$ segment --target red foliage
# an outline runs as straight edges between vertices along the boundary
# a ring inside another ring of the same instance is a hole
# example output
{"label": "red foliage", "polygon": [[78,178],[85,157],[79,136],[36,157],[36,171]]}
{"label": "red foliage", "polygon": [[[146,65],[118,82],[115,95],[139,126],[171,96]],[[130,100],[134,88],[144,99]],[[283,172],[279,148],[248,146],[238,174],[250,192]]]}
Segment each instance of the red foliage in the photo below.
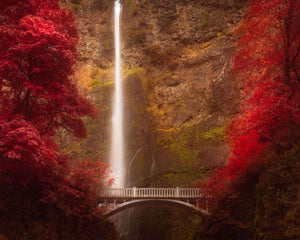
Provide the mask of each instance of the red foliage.
{"label": "red foliage", "polygon": [[35,177],[43,175],[48,170],[56,167],[57,163],[55,160],[55,154],[53,150],[41,137],[39,133],[31,124],[20,118],[17,118],[10,121],[0,120],[0,154],[1,158],[0,165],[0,174],[2,177],[2,181],[9,183],[20,184],[25,185]]}
{"label": "red foliage", "polygon": [[229,189],[229,186],[242,176],[254,170],[256,164],[260,164],[259,159],[263,159],[262,154],[265,150],[272,148],[280,153],[291,146],[299,135],[300,131],[300,30],[300,0],[253,0],[251,6],[247,12],[245,20],[239,30],[240,38],[238,45],[238,53],[235,59],[235,73],[242,82],[242,89],[241,93],[242,99],[240,114],[234,118],[227,130],[227,138],[233,149],[228,165],[214,176],[210,186],[217,186],[217,193],[222,189]]}
{"label": "red foliage", "polygon": [[[80,117],[84,115],[95,116],[95,111],[87,100],[80,96],[70,76],[73,72],[73,67],[78,55],[77,50],[78,37],[74,20],[72,13],[59,8],[57,1],[50,2],[48,1],[31,1],[17,1],[13,4],[9,1],[5,3],[1,3],[2,7],[0,11],[6,13],[5,17],[9,19],[14,19],[17,21],[8,21],[0,26],[0,35],[2,40],[0,44],[0,79],[2,79],[0,87],[0,93],[2,96],[0,104],[2,114],[10,118],[16,114],[23,115],[26,121],[30,121],[43,135],[46,134],[54,135],[54,130],[58,127],[64,127],[80,137],[86,135],[82,121]],[[20,12],[21,5],[24,9]]]}
{"label": "red foliage", "polygon": [[[78,217],[81,219],[89,218],[88,213],[93,214],[93,210],[97,214],[97,193],[100,186],[113,180],[109,176],[110,172],[108,170],[109,165],[99,161],[92,162],[87,160],[75,164],[72,168],[67,165],[63,166],[59,166],[60,174],[56,174],[51,180],[55,180],[57,183],[52,182],[49,187],[44,189],[44,196],[40,200],[47,204],[58,204],[65,210]],[[70,159],[66,156],[59,156],[58,162],[63,163],[68,163]]]}
{"label": "red foliage", "polygon": [[[111,183],[112,179],[108,178],[107,165],[100,162],[91,163],[87,161],[74,166],[70,165],[71,160],[66,156],[62,156],[57,148],[54,137],[57,128],[65,128],[78,137],[83,137],[87,134],[81,117],[86,116],[96,117],[96,112],[88,100],[80,95],[72,78],[74,65],[78,56],[77,47],[78,37],[75,19],[72,12],[61,9],[57,0],[12,0],[8,1],[0,1],[0,148],[0,191],[5,194],[0,194],[0,205],[6,207],[0,209],[0,229],[13,239],[23,239],[25,232],[15,233],[6,226],[10,224],[22,225],[25,220],[30,222],[38,220],[45,225],[41,228],[49,234],[49,223],[54,228],[65,228],[52,220],[57,218],[62,220],[71,235],[81,231],[82,235],[95,234],[93,239],[102,239],[98,231],[99,225],[103,220],[97,206],[96,188],[102,187],[106,180]],[[54,235],[59,234],[59,230],[53,230]],[[39,211],[45,211],[44,215],[39,215]],[[25,239],[40,239],[40,235],[38,238],[30,237]],[[90,224],[82,225],[83,221]],[[91,227],[97,222],[95,228]],[[13,214],[17,219],[12,219]],[[34,209],[39,209],[36,213]],[[50,239],[59,239],[55,237]]]}

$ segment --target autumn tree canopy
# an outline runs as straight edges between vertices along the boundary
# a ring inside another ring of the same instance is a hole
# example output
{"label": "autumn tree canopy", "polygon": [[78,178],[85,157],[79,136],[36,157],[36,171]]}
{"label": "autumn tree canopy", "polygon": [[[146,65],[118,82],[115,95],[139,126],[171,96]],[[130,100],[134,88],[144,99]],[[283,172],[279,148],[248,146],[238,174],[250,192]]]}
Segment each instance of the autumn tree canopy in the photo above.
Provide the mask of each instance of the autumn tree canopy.
{"label": "autumn tree canopy", "polygon": [[96,112],[88,100],[80,95],[73,78],[74,66],[78,56],[77,48],[78,38],[76,22],[72,12],[61,8],[57,0],[13,0],[0,2],[0,155],[0,228],[0,232],[10,239],[76,239],[115,239],[115,233],[112,226],[106,222],[97,208],[95,188],[101,186],[107,178],[106,171],[108,166],[100,162],[94,164],[84,161],[73,168],[69,165],[70,160],[67,156],[63,156],[56,145],[54,137],[57,129],[63,128],[78,137],[83,137],[87,134],[81,117],[85,116],[96,117]]}
{"label": "autumn tree canopy", "polygon": [[220,172],[220,178],[227,179],[229,182],[247,170],[250,164],[256,161],[262,152],[271,149],[279,154],[295,145],[299,138],[300,132],[300,40],[300,0],[279,0],[273,1],[253,0],[251,6],[246,13],[246,17],[238,32],[240,39],[238,43],[238,52],[235,58],[235,71],[236,77],[241,83],[241,93],[242,101],[239,114],[231,122],[227,130],[227,138],[232,148],[232,154],[227,168]]}
{"label": "autumn tree canopy", "polygon": [[227,139],[233,149],[227,166],[219,171],[213,176],[209,186],[213,191],[217,201],[212,214],[201,227],[201,236],[207,239],[273,239],[296,239],[300,238],[299,229],[299,220],[295,216],[299,215],[299,195],[300,117],[300,0],[252,0],[251,5],[245,14],[245,18],[238,31],[239,40],[238,45],[238,51],[234,61],[236,79],[241,83],[241,100],[240,113],[232,120],[227,129]]}
{"label": "autumn tree canopy", "polygon": [[78,38],[74,16],[70,11],[63,10],[59,8],[58,1],[35,1],[2,1],[0,8],[0,12],[2,20],[1,31],[0,79],[2,79],[0,87],[1,95],[1,115],[7,119],[14,118],[17,114],[35,126],[42,135],[48,135],[53,136],[57,127],[64,127],[71,131],[77,136],[85,136],[84,126],[80,117],[85,115],[94,116],[94,111],[90,104],[87,100],[80,96],[72,79],[73,68],[78,55],[77,48]]}

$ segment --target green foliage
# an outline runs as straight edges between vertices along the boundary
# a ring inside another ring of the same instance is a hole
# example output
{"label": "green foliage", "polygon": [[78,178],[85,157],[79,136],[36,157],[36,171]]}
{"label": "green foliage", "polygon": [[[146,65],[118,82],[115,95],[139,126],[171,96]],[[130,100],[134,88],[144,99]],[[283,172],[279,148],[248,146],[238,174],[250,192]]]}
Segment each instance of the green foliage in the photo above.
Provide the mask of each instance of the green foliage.
{"label": "green foliage", "polygon": [[114,83],[113,81],[105,82],[102,81],[102,80],[95,78],[97,79],[92,79],[91,84],[90,82],[90,87],[94,89],[96,88],[103,87],[111,87],[115,84]]}
{"label": "green foliage", "polygon": [[179,155],[184,166],[188,168],[193,166],[197,164],[198,156],[197,152],[193,147],[194,136],[192,128],[183,128],[177,133],[172,142],[170,146],[171,151],[175,152]]}
{"label": "green foliage", "polygon": [[[156,129],[157,132],[156,137],[156,142],[155,146],[157,150],[165,149],[165,151],[169,151],[175,154],[178,158],[178,167],[185,168],[191,168],[197,166],[202,162],[203,158],[206,154],[206,146],[217,146],[224,143],[224,134],[226,123],[221,127],[213,127],[206,131],[207,119],[202,122],[194,125],[186,125],[182,127],[178,128],[162,129]],[[155,111],[157,115],[158,114],[156,109]]]}
{"label": "green foliage", "polygon": [[[114,84],[113,75],[114,74],[112,69],[106,69],[104,70],[97,67],[94,67],[91,73],[90,74],[90,78],[92,79],[89,85],[89,87],[92,92],[96,91],[100,91],[103,88],[112,88]],[[99,95],[98,97],[100,97]]]}
{"label": "green foliage", "polygon": [[125,71],[125,75],[127,75],[127,78],[137,77],[140,79],[138,80],[142,80],[139,78],[142,76],[140,76],[143,70],[141,67],[137,66],[133,65],[135,66],[131,66],[130,68],[126,68]]}
{"label": "green foliage", "polygon": [[82,0],[71,0],[72,6],[75,11],[77,11],[81,8],[80,7]]}
{"label": "green foliage", "polygon": [[149,187],[149,186],[153,187],[157,186],[158,187],[187,187],[192,185],[198,182],[200,180],[198,179],[203,179],[211,170],[210,168],[202,167],[193,167],[193,168],[182,170],[177,170],[171,169],[159,172],[146,177],[142,178],[138,184],[138,186],[143,187]]}
{"label": "green foliage", "polygon": [[83,1],[81,0],[72,0],[70,1],[74,4],[79,4]]}

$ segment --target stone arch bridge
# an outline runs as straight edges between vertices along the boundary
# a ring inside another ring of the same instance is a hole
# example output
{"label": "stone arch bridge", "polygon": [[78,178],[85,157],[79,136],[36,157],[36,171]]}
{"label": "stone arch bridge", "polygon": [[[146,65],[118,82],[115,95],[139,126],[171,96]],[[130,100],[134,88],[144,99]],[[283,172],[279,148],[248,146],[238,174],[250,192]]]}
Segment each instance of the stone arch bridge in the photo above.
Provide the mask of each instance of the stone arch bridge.
{"label": "stone arch bridge", "polygon": [[[132,188],[109,188],[101,189],[99,195],[99,207],[104,209],[104,215],[109,217],[117,213],[129,208],[137,206],[148,205],[164,205],[177,207],[185,209],[193,212],[199,215],[208,215],[208,199],[211,198],[210,194],[201,189],[197,188],[139,188],[134,187]],[[205,206],[204,209],[199,206]]]}

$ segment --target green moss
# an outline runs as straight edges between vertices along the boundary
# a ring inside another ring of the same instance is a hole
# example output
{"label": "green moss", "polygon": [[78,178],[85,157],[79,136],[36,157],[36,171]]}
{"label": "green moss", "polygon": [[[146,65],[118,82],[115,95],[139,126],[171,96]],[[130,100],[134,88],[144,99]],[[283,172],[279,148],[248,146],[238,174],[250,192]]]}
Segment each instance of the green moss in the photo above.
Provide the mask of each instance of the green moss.
{"label": "green moss", "polygon": [[225,130],[225,126],[221,126],[223,127],[218,127],[212,128],[208,131],[201,134],[201,137],[206,140],[217,140],[222,141],[224,140]]}
{"label": "green moss", "polygon": [[124,71],[125,75],[127,75],[127,79],[128,78],[135,75],[140,75],[143,70],[141,67],[137,66],[133,65],[135,66],[131,66],[130,68],[126,68]]}
{"label": "green moss", "polygon": [[80,8],[80,5],[78,4],[72,4],[73,10],[76,12],[78,12]]}
{"label": "green moss", "polygon": [[171,151],[172,151],[180,156],[180,158],[184,166],[189,167],[196,165],[197,161],[197,151],[196,151],[190,146],[192,142],[191,140],[191,136],[189,132],[184,131],[177,135],[174,140],[171,144],[170,147]]}
{"label": "green moss", "polygon": [[179,128],[157,129],[158,133],[156,134],[157,140],[156,145],[157,149],[169,149],[173,153],[174,153],[179,157],[182,167],[189,168],[195,166],[199,164],[199,156],[197,148],[201,145],[201,139],[195,133],[197,127],[192,125],[191,126],[187,126]]}
{"label": "green moss", "polygon": [[109,87],[114,85],[113,74],[113,70],[111,69],[107,69],[103,70],[97,67],[95,67],[90,74],[90,78],[92,78],[92,79],[89,85],[92,91],[96,91],[98,88]]}
{"label": "green moss", "polygon": [[80,8],[82,0],[71,0],[71,4],[74,10],[74,11],[78,11]]}
{"label": "green moss", "polygon": [[81,4],[82,0],[72,0],[70,1],[74,4]]}
{"label": "green moss", "polygon": [[90,87],[94,89],[97,88],[102,87],[113,86],[114,84],[114,82],[113,81],[105,82],[104,82],[99,79],[92,79],[91,84],[90,82]]}
{"label": "green moss", "polygon": [[192,186],[198,182],[199,180],[204,178],[210,173],[211,169],[209,168],[201,167],[203,168],[195,167],[191,168],[182,170],[177,170],[171,169],[156,173],[146,177],[142,178],[138,184],[139,187],[153,186],[153,187],[157,186],[162,187],[183,187]]}

